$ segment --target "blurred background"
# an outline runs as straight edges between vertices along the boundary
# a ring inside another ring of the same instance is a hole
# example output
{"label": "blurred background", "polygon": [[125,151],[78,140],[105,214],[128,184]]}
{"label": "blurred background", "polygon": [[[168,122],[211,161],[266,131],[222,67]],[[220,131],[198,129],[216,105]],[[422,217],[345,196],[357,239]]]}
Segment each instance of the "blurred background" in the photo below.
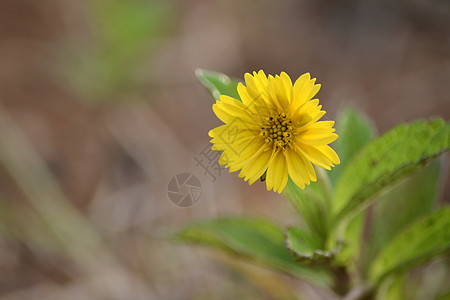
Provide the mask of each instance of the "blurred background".
{"label": "blurred background", "polygon": [[[210,96],[195,79],[194,70],[200,68],[216,70],[241,79],[245,72],[262,69],[271,74],[285,71],[294,79],[308,71],[323,85],[318,96],[331,120],[345,104],[352,104],[370,116],[381,133],[401,122],[432,116],[450,117],[450,3],[442,0],[307,0],[303,1],[285,0],[221,0],[109,1],[1,0],[0,5],[0,299],[228,299],[232,298],[267,299],[292,299],[295,292],[319,298],[330,297],[303,282],[228,259],[200,248],[175,244],[163,240],[160,236],[193,220],[230,214],[267,217],[285,224],[297,222],[293,209],[275,193],[265,191],[265,184],[256,183],[251,187],[237,176],[218,170],[208,174],[196,161],[209,142],[208,131],[221,123],[212,113]],[[191,172],[201,181],[202,194],[197,204],[189,208],[179,208],[168,200],[167,187],[169,180],[180,172]],[[449,180],[440,191],[441,199],[450,199]]]}

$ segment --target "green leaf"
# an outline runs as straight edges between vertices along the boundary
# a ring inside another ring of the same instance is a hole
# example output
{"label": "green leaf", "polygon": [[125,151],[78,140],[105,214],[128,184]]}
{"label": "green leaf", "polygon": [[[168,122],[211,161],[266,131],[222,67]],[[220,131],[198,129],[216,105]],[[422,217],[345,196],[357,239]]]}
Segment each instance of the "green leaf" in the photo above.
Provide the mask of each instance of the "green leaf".
{"label": "green leaf", "polygon": [[317,270],[310,269],[303,267],[296,262],[286,248],[284,242],[284,236],[282,230],[277,226],[266,220],[231,217],[218,219],[191,224],[175,234],[173,238],[178,241],[189,242],[212,247],[241,258],[247,259],[257,263],[265,265],[295,276],[309,279],[321,285],[326,284],[327,280],[324,273]]}
{"label": "green leaf", "polygon": [[317,182],[313,182],[303,190],[302,190],[289,178],[288,182],[282,194],[293,203],[299,214],[301,219],[308,228],[310,232],[312,232],[320,242],[319,247],[324,247],[328,232],[328,228],[326,204],[320,192],[319,186]]}
{"label": "green leaf", "polygon": [[336,127],[339,137],[334,144],[335,149],[339,156],[341,163],[333,168],[329,173],[331,181],[335,183],[346,165],[361,149],[364,146],[374,138],[376,130],[374,129],[373,123],[368,116],[351,107],[345,107],[338,115],[336,123]]}
{"label": "green leaf", "polygon": [[230,79],[227,75],[221,73],[200,69],[196,69],[195,74],[200,83],[209,91],[214,100],[219,100],[221,95],[226,95],[236,99],[241,100],[239,95],[237,91],[237,86],[239,81],[234,79]]}
{"label": "green leaf", "polygon": [[426,217],[421,219],[399,234],[396,237],[375,259],[369,271],[369,279],[375,282],[380,282],[389,275],[394,272],[402,271],[415,266],[435,256],[450,251],[450,207],[444,207],[430,214]]}
{"label": "green leaf", "polygon": [[368,233],[364,239],[365,251],[364,255],[363,272],[368,268],[370,264],[383,247],[389,243],[399,232],[411,223],[431,212],[435,207],[438,198],[437,195],[441,167],[441,160],[434,160],[430,165],[397,185],[387,193],[378,198],[373,207],[370,213],[370,220]]}
{"label": "green leaf", "polygon": [[450,125],[440,118],[430,121],[419,121],[409,124],[403,124],[391,130],[387,133],[368,144],[346,167],[339,179],[336,187],[334,213],[336,220],[340,220],[368,204],[370,199],[384,188],[424,167],[429,160],[448,150],[450,143]]}
{"label": "green leaf", "polygon": [[286,230],[285,235],[286,241],[285,241],[287,249],[289,250],[295,259],[303,265],[308,266],[322,266],[327,265],[334,256],[338,249],[332,251],[328,251],[322,250],[321,240],[319,239],[312,234],[305,231],[300,228],[295,227],[291,227]]}

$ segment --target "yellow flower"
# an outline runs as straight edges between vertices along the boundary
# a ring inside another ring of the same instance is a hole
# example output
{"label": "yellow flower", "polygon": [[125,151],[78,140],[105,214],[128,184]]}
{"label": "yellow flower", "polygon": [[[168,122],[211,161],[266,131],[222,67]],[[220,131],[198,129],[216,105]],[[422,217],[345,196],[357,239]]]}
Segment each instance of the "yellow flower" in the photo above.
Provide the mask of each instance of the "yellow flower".
{"label": "yellow flower", "polygon": [[289,76],[283,72],[279,75],[267,77],[262,70],[257,73],[245,74],[245,86],[240,82],[237,88],[241,101],[222,94],[213,106],[213,110],[219,119],[225,123],[209,132],[213,144],[212,149],[223,151],[218,163],[226,166],[232,172],[240,170],[239,177],[243,177],[251,185],[266,172],[266,179],[267,189],[282,193],[289,176],[298,187],[303,188],[312,181],[316,181],[316,175],[312,164],[330,170],[333,165],[340,163],[339,158],[335,152],[328,144],[336,140],[338,135],[334,133],[334,121],[318,121],[325,113],[318,99],[312,99],[320,89],[320,84],[315,84],[316,79],[311,79],[309,73],[302,74],[293,85]]}

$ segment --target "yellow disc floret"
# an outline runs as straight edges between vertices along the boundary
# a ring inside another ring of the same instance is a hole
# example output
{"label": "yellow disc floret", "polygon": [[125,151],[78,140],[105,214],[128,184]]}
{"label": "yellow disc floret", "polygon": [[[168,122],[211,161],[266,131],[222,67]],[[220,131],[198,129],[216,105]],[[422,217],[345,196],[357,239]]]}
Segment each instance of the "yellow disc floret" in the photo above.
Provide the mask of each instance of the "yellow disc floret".
{"label": "yellow disc floret", "polygon": [[292,140],[294,133],[294,128],[292,125],[292,120],[288,119],[285,113],[279,113],[273,116],[267,117],[264,120],[264,124],[261,128],[260,136],[265,137],[265,142],[271,145],[274,149],[283,148],[283,149],[287,146],[292,144]]}

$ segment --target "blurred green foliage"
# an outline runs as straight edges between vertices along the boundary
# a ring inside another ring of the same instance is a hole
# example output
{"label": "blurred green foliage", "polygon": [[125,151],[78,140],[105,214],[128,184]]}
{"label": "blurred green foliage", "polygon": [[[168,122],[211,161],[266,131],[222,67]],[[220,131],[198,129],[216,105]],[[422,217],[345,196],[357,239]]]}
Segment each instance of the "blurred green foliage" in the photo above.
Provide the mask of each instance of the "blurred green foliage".
{"label": "blurred green foliage", "polygon": [[122,1],[118,0],[108,1],[97,1],[89,1],[89,8],[87,16],[91,37],[90,41],[74,41],[68,51],[70,59],[64,66],[64,72],[69,82],[76,92],[84,96],[84,100],[96,103],[104,101],[120,100],[123,95],[141,90],[146,83],[145,73],[151,58],[151,53],[163,37],[169,34],[174,21],[174,9],[171,1],[150,1],[138,0]]}

